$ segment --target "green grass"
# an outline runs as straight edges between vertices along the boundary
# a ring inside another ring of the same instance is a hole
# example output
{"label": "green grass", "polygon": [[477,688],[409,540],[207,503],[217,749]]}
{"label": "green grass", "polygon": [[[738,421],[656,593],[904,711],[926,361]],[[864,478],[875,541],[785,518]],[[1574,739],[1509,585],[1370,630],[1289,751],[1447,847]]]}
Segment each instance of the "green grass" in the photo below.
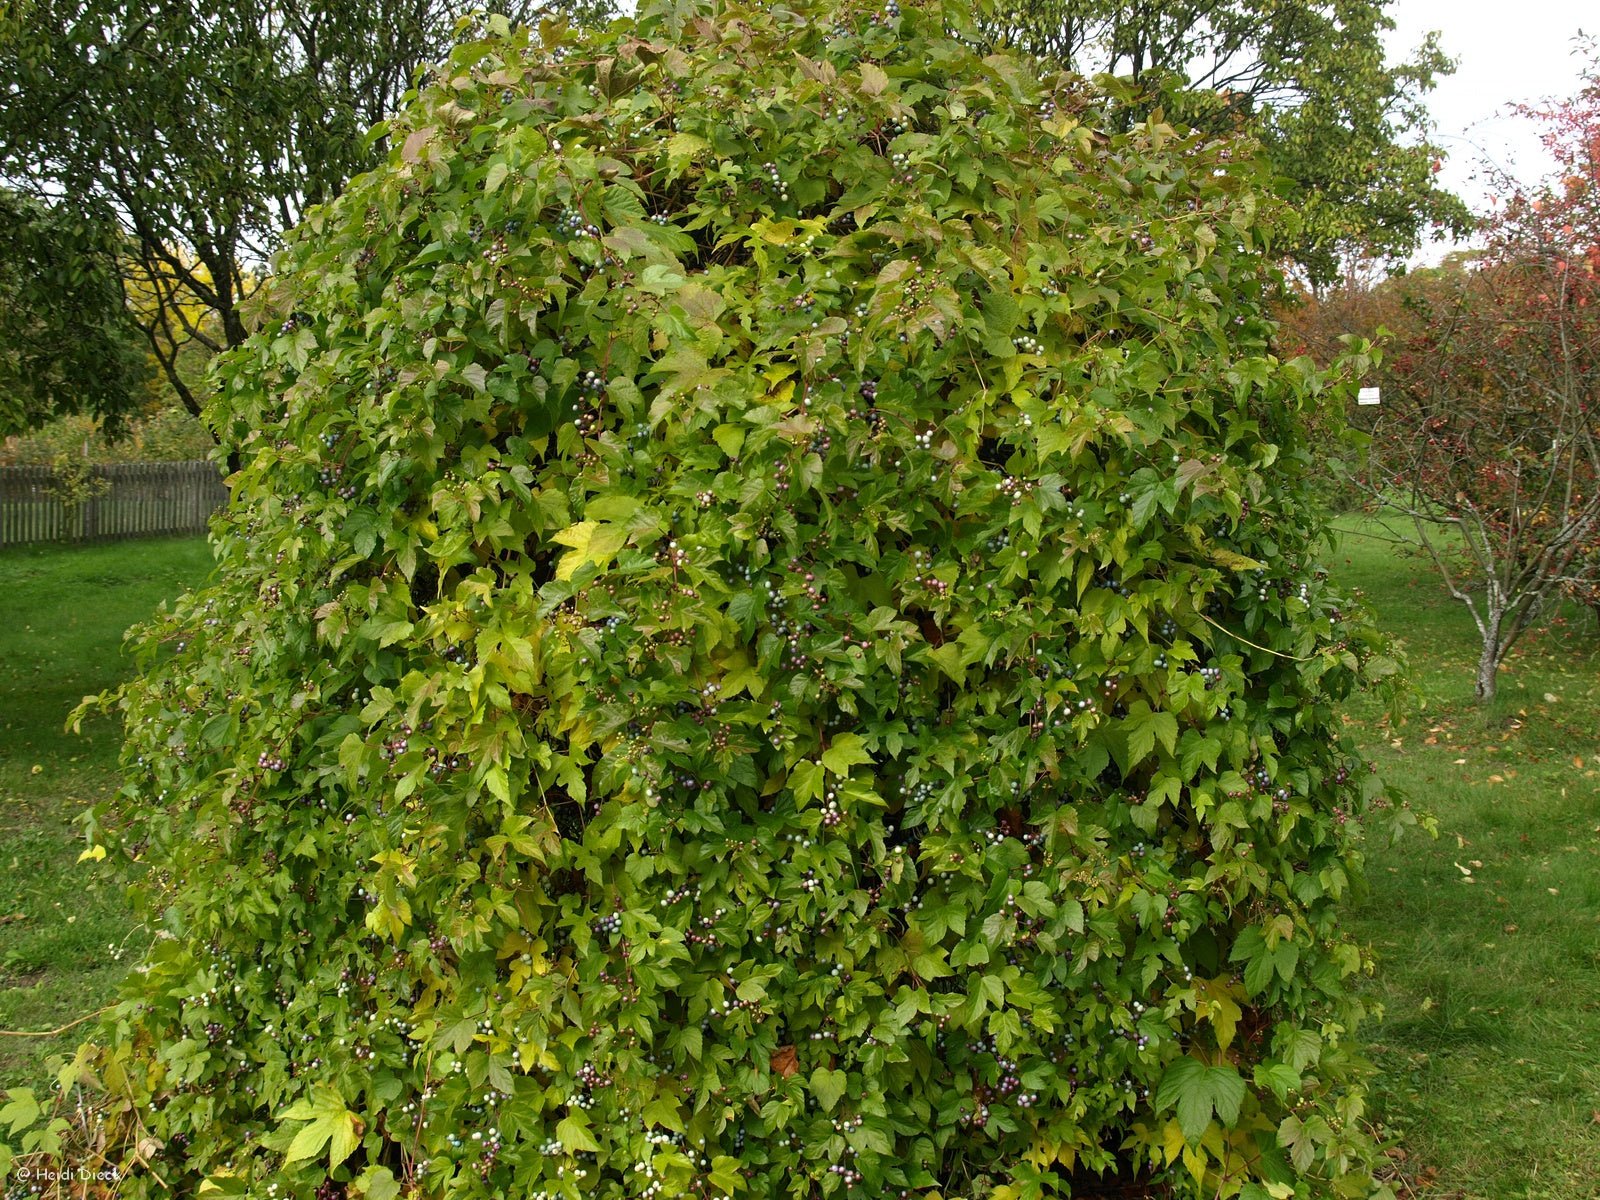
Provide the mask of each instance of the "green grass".
{"label": "green grass", "polygon": [[[52,1030],[110,1001],[118,981],[145,944],[123,899],[123,887],[106,865],[75,861],[86,845],[74,820],[85,808],[116,788],[117,728],[109,718],[86,721],[81,737],[63,730],[68,714],[82,697],[113,685],[126,675],[129,664],[120,651],[123,631],[184,589],[203,581],[210,569],[211,556],[202,538],[137,541],[87,547],[33,547],[0,551],[0,589],[6,617],[0,624],[0,1031]],[[81,1030],[50,1038],[0,1036],[0,1086],[37,1084],[49,1057],[72,1051]]]}
{"label": "green grass", "polygon": [[1379,972],[1368,990],[1385,1015],[1362,1030],[1378,1067],[1378,1116],[1401,1140],[1400,1191],[1476,1200],[1576,1200],[1600,1196],[1600,643],[1592,614],[1579,612],[1527,636],[1502,671],[1496,702],[1485,711],[1472,699],[1478,635],[1463,607],[1444,594],[1427,560],[1375,538],[1375,526],[1350,523],[1333,568],[1339,582],[1361,588],[1383,626],[1405,644],[1421,709],[1393,729],[1370,707],[1353,711],[1363,741],[1387,781],[1440,820],[1437,841],[1419,835],[1371,856],[1371,896],[1357,915],[1355,932],[1379,954]]}
{"label": "green grass", "polygon": [[[1366,989],[1385,1014],[1362,1029],[1378,1069],[1374,1116],[1403,1149],[1396,1154],[1397,1190],[1444,1200],[1579,1200],[1600,1197],[1600,713],[1600,638],[1588,613],[1536,633],[1512,654],[1496,705],[1482,712],[1471,697],[1478,640],[1465,611],[1443,594],[1427,562],[1372,537],[1373,527],[1353,524],[1332,564],[1340,583],[1360,588],[1386,628],[1405,642],[1423,709],[1392,729],[1371,704],[1349,714],[1387,780],[1440,819],[1438,840],[1418,834],[1371,855],[1371,896],[1354,916],[1355,932],[1380,954],[1379,972]],[[121,631],[210,570],[204,543],[190,540],[0,552],[0,576],[8,617],[0,638],[0,1029],[53,1029],[108,1002],[119,976],[145,945],[107,868],[75,863],[83,843],[72,821],[86,805],[115,786],[116,731],[108,720],[91,723],[81,739],[62,732],[65,715],[81,696],[113,684],[128,668],[118,651]],[[81,1029],[50,1039],[0,1038],[0,1086],[37,1082],[48,1056],[70,1052]]]}

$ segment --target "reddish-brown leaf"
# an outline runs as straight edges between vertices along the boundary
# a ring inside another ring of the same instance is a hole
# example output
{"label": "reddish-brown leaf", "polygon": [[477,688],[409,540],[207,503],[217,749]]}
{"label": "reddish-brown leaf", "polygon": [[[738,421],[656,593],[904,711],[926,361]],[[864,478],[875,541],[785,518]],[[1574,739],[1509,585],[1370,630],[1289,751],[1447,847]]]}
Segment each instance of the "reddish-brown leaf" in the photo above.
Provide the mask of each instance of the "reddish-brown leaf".
{"label": "reddish-brown leaf", "polygon": [[773,1072],[785,1078],[793,1076],[798,1070],[798,1058],[795,1046],[791,1044],[780,1047],[771,1055],[770,1066]]}

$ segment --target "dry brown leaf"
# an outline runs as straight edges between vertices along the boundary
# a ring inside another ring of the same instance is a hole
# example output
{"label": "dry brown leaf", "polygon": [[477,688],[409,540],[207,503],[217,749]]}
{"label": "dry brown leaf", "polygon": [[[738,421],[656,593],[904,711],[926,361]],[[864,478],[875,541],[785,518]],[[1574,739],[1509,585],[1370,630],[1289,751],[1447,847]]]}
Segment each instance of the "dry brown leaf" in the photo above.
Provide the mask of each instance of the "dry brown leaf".
{"label": "dry brown leaf", "polygon": [[791,1044],[780,1047],[771,1055],[770,1064],[771,1070],[785,1078],[793,1076],[798,1070],[798,1059],[795,1046]]}

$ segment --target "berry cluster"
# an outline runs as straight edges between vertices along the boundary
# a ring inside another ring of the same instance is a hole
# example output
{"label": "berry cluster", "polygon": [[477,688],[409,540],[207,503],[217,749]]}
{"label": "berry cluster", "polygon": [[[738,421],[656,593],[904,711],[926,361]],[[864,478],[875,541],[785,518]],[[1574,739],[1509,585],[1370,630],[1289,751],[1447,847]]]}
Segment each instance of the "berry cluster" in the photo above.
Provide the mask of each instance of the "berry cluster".
{"label": "berry cluster", "polygon": [[685,933],[685,939],[689,944],[709,948],[716,948],[720,943],[718,937],[714,931],[717,923],[726,913],[726,908],[717,908],[714,913],[700,916],[695,923],[699,930],[691,929]]}
{"label": "berry cluster", "polygon": [[470,766],[470,757],[463,754],[441,754],[437,747],[429,746],[425,752],[432,761],[429,768],[430,775],[437,780],[452,772],[463,770]]}
{"label": "berry cluster", "polygon": [[412,731],[408,724],[402,727],[402,732],[400,736],[384,742],[380,750],[380,756],[387,762],[392,762],[407,751],[409,744],[409,737]]}
{"label": "berry cluster", "polygon": [[1007,475],[997,484],[997,489],[1001,495],[1008,498],[1013,506],[1019,506],[1036,485],[1031,481],[1023,480]]}
{"label": "berry cluster", "polygon": [[[572,240],[598,240],[601,235],[600,229],[585,219],[582,213],[569,207],[564,209],[555,222],[556,232]],[[560,144],[555,142],[555,148],[559,150]]]}
{"label": "berry cluster", "polygon": [[761,170],[765,178],[764,182],[760,175],[753,181],[757,187],[766,186],[780,201],[787,201],[789,197],[789,191],[776,164],[770,161],[763,164]]}
{"label": "berry cluster", "polygon": [[[843,1185],[848,1188],[860,1184],[863,1180],[862,1174],[855,1167],[856,1149],[846,1141],[842,1152],[844,1161],[830,1164],[827,1171],[839,1177]],[[861,1128],[864,1123],[864,1117],[858,1115],[851,1117],[833,1119],[832,1126],[836,1133],[845,1134],[852,1130]]]}
{"label": "berry cluster", "polygon": [[1117,573],[1109,569],[1097,572],[1095,579],[1095,586],[1115,592],[1119,597],[1128,598],[1131,594],[1131,590]]}

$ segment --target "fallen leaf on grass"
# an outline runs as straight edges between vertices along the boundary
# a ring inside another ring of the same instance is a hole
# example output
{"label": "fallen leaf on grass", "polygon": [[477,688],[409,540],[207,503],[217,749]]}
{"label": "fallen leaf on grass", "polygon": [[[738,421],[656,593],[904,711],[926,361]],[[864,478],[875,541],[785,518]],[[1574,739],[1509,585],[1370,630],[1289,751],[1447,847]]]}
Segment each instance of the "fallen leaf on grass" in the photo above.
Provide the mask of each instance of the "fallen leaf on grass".
{"label": "fallen leaf on grass", "polygon": [[1507,924],[1503,926],[1503,932],[1510,934],[1515,934],[1518,930],[1518,926],[1515,924]]}

